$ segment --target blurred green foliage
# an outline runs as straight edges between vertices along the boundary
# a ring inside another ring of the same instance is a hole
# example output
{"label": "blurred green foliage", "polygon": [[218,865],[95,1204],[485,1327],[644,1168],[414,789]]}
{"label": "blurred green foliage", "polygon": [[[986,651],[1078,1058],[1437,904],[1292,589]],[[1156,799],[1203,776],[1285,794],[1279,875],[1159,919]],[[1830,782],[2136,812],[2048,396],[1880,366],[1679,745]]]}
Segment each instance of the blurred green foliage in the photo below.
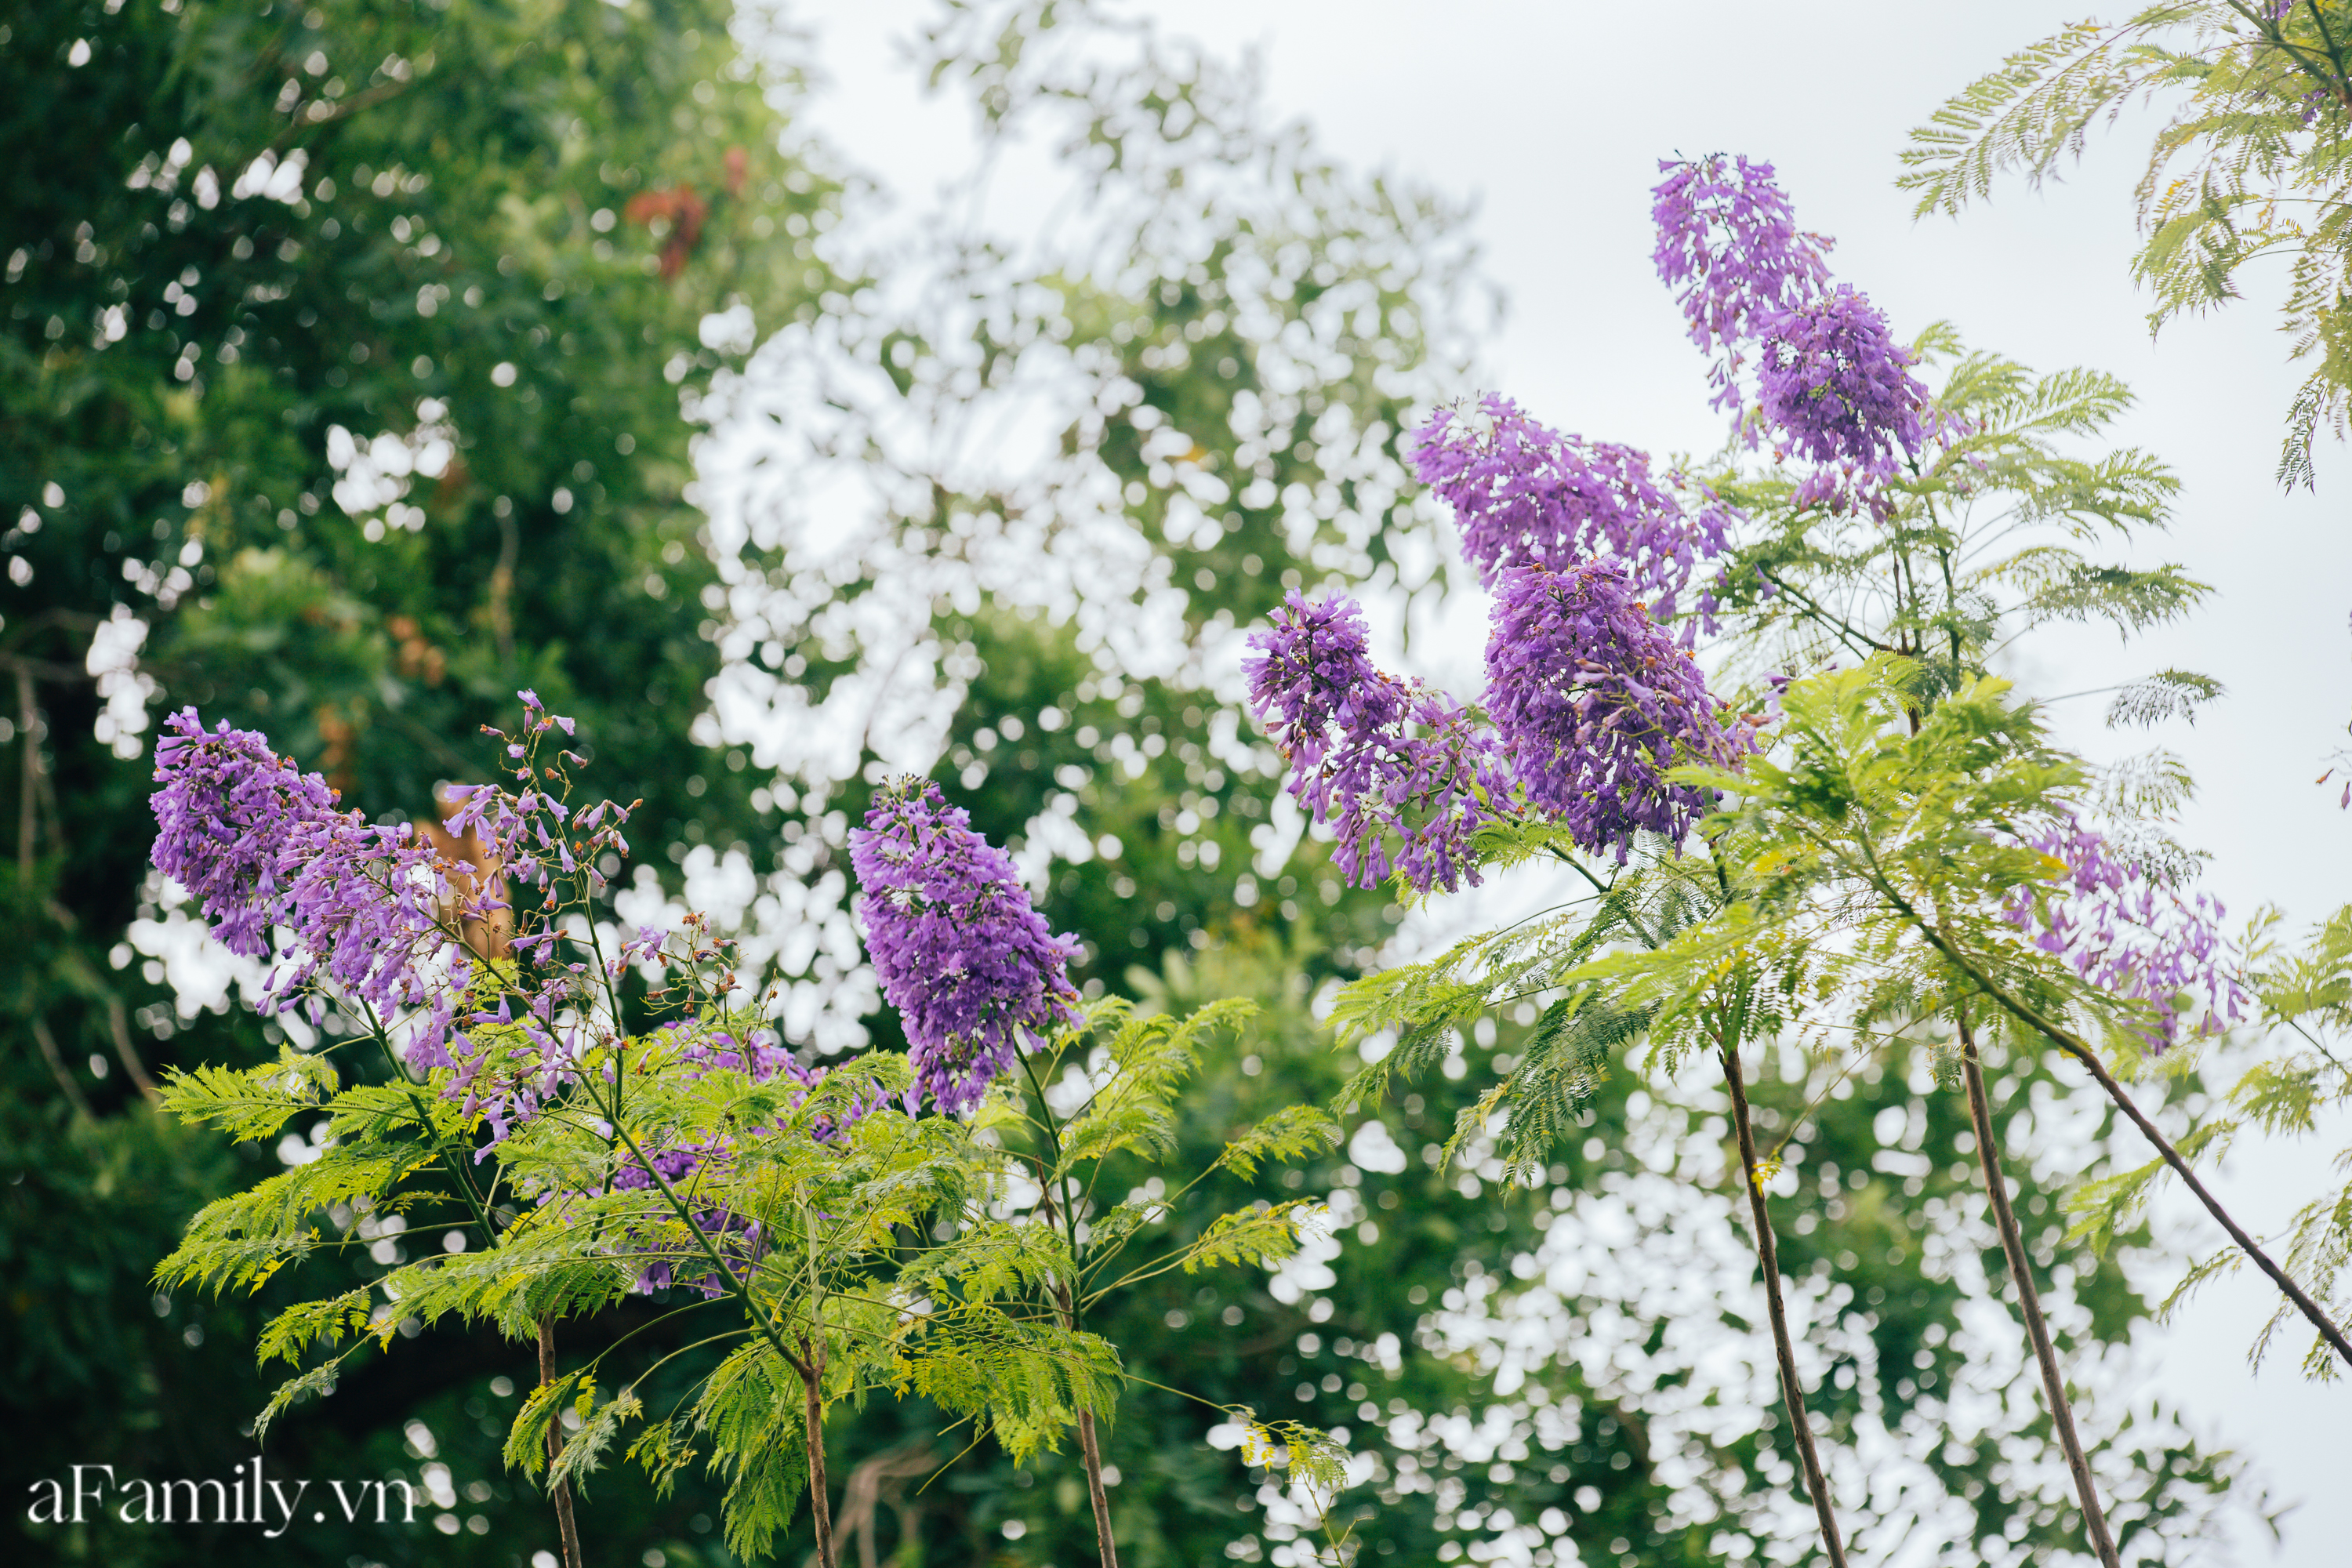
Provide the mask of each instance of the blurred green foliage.
{"label": "blurred green foliage", "polygon": [[[1085,244],[1030,256],[948,237],[885,261],[944,283],[909,302],[826,235],[858,188],[793,129],[803,85],[765,46],[755,68],[728,35],[790,42],[775,15],[683,0],[356,0],[108,6],[86,0],[0,24],[0,124],[12,171],[0,301],[0,522],[26,576],[0,586],[0,655],[25,693],[10,721],[27,802],[0,963],[10,1365],[5,1490],[79,1460],[151,1476],[227,1475],[268,1391],[247,1352],[282,1284],[239,1301],[156,1299],[146,1279],[200,1203],[271,1168],[147,1111],[128,1067],[267,1060],[276,1044],[230,1003],[187,1016],[122,933],[152,903],[137,696],[257,726],[375,816],[412,814],[487,759],[472,732],[525,685],[582,721],[602,788],[646,798],[642,860],[739,850],[761,885],[839,886],[845,831],[895,752],[889,722],[852,723],[846,755],[769,765],[752,737],[705,723],[714,683],[763,679],[815,704],[854,701],[893,649],[835,635],[838,618],[891,603],[947,700],[936,772],[992,838],[1053,849],[1046,911],[1089,942],[1085,979],[1175,1010],[1240,994],[1267,1008],[1244,1045],[1212,1056],[1182,1102],[1182,1166],[1279,1105],[1329,1097],[1355,1067],[1317,1022],[1318,988],[1367,968],[1400,918],[1382,893],[1353,893],[1278,820],[1279,766],[1234,700],[1233,641],[1286,590],[1339,575],[1414,595],[1442,590],[1444,548],[1394,453],[1416,405],[1461,389],[1474,286],[1453,208],[1325,163],[1300,132],[1265,127],[1243,77],[1080,5],[946,5],[928,47],[938,82],[976,106],[975,147],[1032,137],[1087,192]],[[1121,1304],[1099,1323],[1138,1374],[1218,1403],[1347,1429],[1379,1477],[1343,1497],[1370,1561],[1425,1562],[1555,1510],[1587,1562],[1703,1562],[1785,1538],[1753,1413],[1722,1408],[1721,1304],[1654,1288],[1729,1204],[1666,1156],[1723,1130],[1615,1075],[1531,1192],[1479,1159],[1441,1172],[1433,1153],[1482,1090],[1527,1052],[1533,1016],[1506,1006],[1465,1029],[1453,1065],[1379,1113],[1387,1133],[1297,1174],[1347,1218],[1321,1274],[1231,1274]],[[1912,1186],[1946,1181],[1953,1109],[1906,1063],[1824,1087],[1794,1075],[1757,1088],[1758,1112],[1814,1185],[1784,1255],[1835,1321],[1822,1406],[1843,1432],[1965,1392],[1996,1403],[1983,1438],[1936,1462],[1979,1523],[2056,1519],[2003,1465],[2002,1432],[2035,1429],[2031,1397],[1979,1388],[1948,1325],[1985,1281],[1991,1232]],[[443,1463],[462,1499],[444,1526],[319,1523],[285,1537],[97,1525],[14,1540],[29,1561],[515,1563],[555,1544],[546,1504],[498,1460],[509,1418],[535,1375],[527,1348],[438,1330],[363,1365],[270,1432],[272,1474],[417,1479]],[[723,536],[698,506],[681,393],[719,408],[745,342],[702,323],[740,305],[758,329],[874,374],[842,448],[883,497],[872,555],[830,575],[791,529]],[[876,1400],[835,1417],[840,1530],[895,1563],[1082,1562],[1092,1539],[1075,1457],[968,1452],[927,1405]],[[1269,1478],[1205,1441],[1214,1413],[1139,1383],[1106,1436],[1126,1562],[1147,1568],[1286,1554],[1302,1526]],[[872,434],[888,422],[938,429],[1046,348],[1068,394],[1042,470],[997,485]],[[1140,549],[1142,584],[1070,612],[986,579],[982,546],[1038,518],[1049,546],[1084,512]],[[595,1561],[719,1563],[714,1490],[690,1475],[667,1502],[619,1470],[600,1478],[583,1518]],[[670,1347],[648,1306],[566,1331],[566,1361],[635,1333],[645,1361]],[[138,666],[102,684],[88,655],[118,604],[150,627]],[[2112,1268],[2082,1285],[2099,1342],[2121,1338],[2137,1310]],[[1173,599],[1172,653],[1138,668],[1110,636]],[[1502,1356],[1483,1327],[1507,1300],[1540,1291],[1538,1343]],[[2214,1472],[2184,1447],[2151,1510],[2178,1510]],[[437,1244],[430,1211],[368,1242],[387,1256]],[[1664,1415],[1691,1389],[1721,1426],[1701,1440]],[[645,1377],[649,1409],[688,1385],[689,1359]],[[1198,1224],[1244,1195],[1212,1182],[1175,1224]],[[412,447],[406,476],[376,463],[382,435]],[[414,469],[435,438],[453,444],[438,478]],[[897,561],[941,568],[909,593]],[[1580,1248],[1622,1266],[1560,1268]]]}

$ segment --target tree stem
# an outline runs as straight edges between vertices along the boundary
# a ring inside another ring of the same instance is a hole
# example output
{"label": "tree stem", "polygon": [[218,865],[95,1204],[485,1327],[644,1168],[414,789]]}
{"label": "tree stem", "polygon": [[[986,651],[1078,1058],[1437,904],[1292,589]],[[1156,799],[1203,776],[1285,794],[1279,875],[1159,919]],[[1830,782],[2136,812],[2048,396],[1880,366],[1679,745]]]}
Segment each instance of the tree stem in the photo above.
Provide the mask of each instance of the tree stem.
{"label": "tree stem", "polygon": [[1078,1413],[1077,1423],[1082,1455],[1100,1551],[1102,1568],[1118,1568],[1095,1418],[1091,1411],[1082,1410]]}
{"label": "tree stem", "polygon": [[35,1012],[29,1018],[30,1027],[44,1060],[79,1118],[86,1121],[92,1119],[93,1114],[88,1100],[72,1076],[45,1017]]}
{"label": "tree stem", "polygon": [[1756,1237],[1756,1246],[1768,1298],[1769,1315],[1784,1399],[1799,1456],[1832,1568],[1845,1568],[1845,1555],[1807,1414],[1784,1308],[1774,1235],[1758,1167],[1751,1121],[1738,1053],[1726,1044],[1718,1048],[1731,1098],[1742,1165],[1742,1184],[1746,1188]]}
{"label": "tree stem", "polygon": [[2008,1194],[1979,1056],[1963,1005],[1954,1009],[1969,1108],[1987,1190],[2043,1384],[2053,1424],[2080,1500],[2092,1549],[2105,1568],[2119,1568],[2119,1561],[2073,1419],[2070,1403],[2030,1269],[2030,1263]]}
{"label": "tree stem", "polygon": [[2003,988],[1912,907],[1873,864],[1870,870],[1874,884],[1941,954],[2003,1010],[2082,1063],[2111,1100],[2138,1129],[2239,1247],[2267,1276],[2347,1363],[2352,1365],[2352,1341],[2231,1216],[2196,1175],[2179,1152],[2141,1111],[2089,1047]]}
{"label": "tree stem", "polygon": [[[584,1568],[584,1562],[568,1485],[551,1477],[549,1491],[556,1511],[566,1568]],[[556,1378],[553,1332],[554,1316],[551,1311],[539,1319],[538,1347],[542,1387]],[[551,1467],[562,1447],[560,1420],[551,1421],[545,1436],[546,1453]]]}
{"label": "tree stem", "polygon": [[826,1464],[821,1382],[824,1367],[824,1349],[822,1341],[804,1336],[799,1342],[803,1355],[791,1363],[804,1385],[804,1427],[813,1524],[815,1536],[817,1559],[822,1568],[836,1568],[836,1562]]}
{"label": "tree stem", "polygon": [[[1055,1200],[1055,1188],[1061,1181],[1062,1143],[1058,1134],[1058,1121],[1046,1099],[1044,1085],[1031,1058],[1021,1058],[1042,1115],[1054,1164],[1050,1171],[1040,1171],[1041,1199],[1045,1207],[1049,1225],[1060,1223],[1068,1240],[1074,1273],[1083,1268],[1083,1254],[1078,1241],[1074,1207]],[[1083,1467],[1086,1471],[1102,1568],[1118,1568],[1097,1428],[1092,1411],[1081,1409],[1077,1417]],[[1054,1288],[1054,1300],[1066,1328],[1075,1334],[1080,1328],[1080,1310],[1073,1283],[1058,1281]]]}

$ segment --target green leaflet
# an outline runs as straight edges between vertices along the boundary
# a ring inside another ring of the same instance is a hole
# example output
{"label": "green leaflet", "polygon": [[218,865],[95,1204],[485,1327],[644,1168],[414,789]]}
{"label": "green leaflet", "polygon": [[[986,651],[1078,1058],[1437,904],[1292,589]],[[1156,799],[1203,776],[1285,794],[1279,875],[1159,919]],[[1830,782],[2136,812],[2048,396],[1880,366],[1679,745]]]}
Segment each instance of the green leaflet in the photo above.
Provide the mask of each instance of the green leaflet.
{"label": "green leaflet", "polygon": [[658,1497],[666,1499],[673,1493],[678,1477],[696,1457],[690,1443],[676,1421],[667,1420],[647,1425],[627,1449],[625,1458],[644,1467]]}
{"label": "green leaflet", "polygon": [[163,1288],[189,1282],[215,1289],[255,1289],[287,1263],[298,1259],[321,1245],[312,1217],[333,1205],[365,1198],[385,1213],[400,1205],[389,1197],[404,1180],[436,1161],[429,1151],[413,1143],[384,1149],[355,1144],[328,1148],[315,1160],[265,1179],[251,1188],[211,1202],[190,1221],[180,1247],[156,1267],[154,1279]]}
{"label": "green leaflet", "polygon": [[588,1496],[584,1479],[602,1466],[604,1453],[617,1436],[624,1424],[644,1414],[642,1404],[632,1390],[625,1390],[600,1405],[593,1405],[593,1380],[584,1381],[574,1402],[573,1412],[583,1417],[580,1427],[566,1440],[548,1473],[548,1486],[572,1485],[583,1500]]}
{"label": "green leaflet", "polygon": [[1282,1204],[1234,1211],[1216,1217],[1181,1254],[1183,1271],[1192,1274],[1204,1268],[1232,1264],[1265,1265],[1280,1262],[1297,1251],[1301,1223],[1320,1208],[1307,1200],[1294,1200]]}
{"label": "green leaflet", "polygon": [[548,1470],[547,1436],[573,1398],[593,1396],[593,1378],[583,1371],[573,1371],[537,1385],[530,1392],[509,1427],[502,1455],[509,1468],[519,1468],[536,1481]]}
{"label": "green leaflet", "polygon": [[317,1106],[337,1088],[338,1073],[329,1059],[283,1047],[275,1065],[242,1070],[205,1063],[188,1071],[170,1070],[162,1088],[163,1109],[189,1121],[214,1125],[240,1142],[275,1136],[292,1117]]}
{"label": "green leaflet", "polygon": [[372,1292],[365,1288],[330,1299],[297,1304],[276,1316],[265,1329],[257,1346],[257,1360],[266,1364],[270,1359],[282,1359],[299,1365],[304,1352],[318,1344],[333,1345],[369,1327],[373,1310]]}
{"label": "green leaflet", "polygon": [[1262,1159],[1291,1163],[1338,1146],[1342,1137],[1339,1124],[1326,1111],[1312,1106],[1286,1106],[1227,1142],[1215,1163],[1246,1179],[1255,1175]]}
{"label": "green leaflet", "polygon": [[[724,1360],[706,1383],[693,1415],[694,1426],[712,1441],[709,1469],[725,1479],[726,1536],[730,1551],[754,1560],[767,1552],[775,1533],[790,1521],[805,1483],[806,1448],[801,1416],[801,1384],[765,1340],[755,1336]],[[665,1458],[677,1450],[665,1447]]]}

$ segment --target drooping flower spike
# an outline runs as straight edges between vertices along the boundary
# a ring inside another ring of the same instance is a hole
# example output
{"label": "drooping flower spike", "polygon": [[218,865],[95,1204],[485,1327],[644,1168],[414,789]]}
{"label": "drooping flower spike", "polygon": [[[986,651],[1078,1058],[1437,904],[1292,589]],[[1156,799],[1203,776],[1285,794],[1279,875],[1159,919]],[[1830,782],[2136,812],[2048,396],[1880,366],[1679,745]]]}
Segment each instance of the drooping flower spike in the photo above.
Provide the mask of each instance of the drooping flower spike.
{"label": "drooping flower spike", "polygon": [[1882,313],[1847,284],[1815,301],[1768,316],[1759,382],[1759,410],[1780,441],[1818,466],[1798,489],[1797,504],[1873,505],[1875,482],[1895,477],[1904,458],[1917,454],[1929,437],[1932,418],[1927,388],[1910,373],[1916,355],[1895,340]]}
{"label": "drooping flower spike", "polygon": [[[1631,447],[1562,435],[1528,416],[1510,398],[1489,394],[1473,405],[1437,408],[1420,432],[1412,453],[1415,475],[1445,500],[1455,514],[1465,555],[1490,590],[1509,568],[1531,564],[1562,570],[1600,553],[1616,556],[1658,621],[1672,622],[1700,563],[1725,549],[1733,515],[1707,491],[1693,488],[1685,506],[1681,476],[1654,479],[1648,455]],[[1698,621],[1685,629],[1685,640],[1712,620],[1713,596],[1703,593],[1697,603]]]}
{"label": "drooping flower spike", "polygon": [[[245,957],[276,956],[260,1008],[278,1014],[304,1005],[317,1023],[330,997],[373,1011],[387,1026],[400,1020],[413,1068],[459,1067],[447,1092],[486,1110],[500,1139],[558,1093],[590,1045],[579,1002],[586,965],[557,961],[560,933],[546,922],[515,936],[509,947],[526,965],[508,978],[508,993],[490,1012],[461,1013],[478,961],[462,938],[506,912],[505,891],[518,884],[541,889],[543,910],[555,909],[557,876],[579,875],[592,891],[604,881],[594,863],[607,849],[625,854],[627,809],[606,802],[572,811],[544,786],[563,769],[534,761],[543,736],[572,726],[525,692],[526,729],[507,741],[520,791],[478,786],[448,792],[459,803],[444,836],[479,839],[484,860],[502,868],[495,879],[443,858],[411,825],[374,826],[341,808],[325,781],[273,752],[265,736],[220,724],[208,732],[192,708],[168,718],[155,754],[153,864],[189,889],[215,937]],[[646,959],[651,950],[643,932],[606,962],[611,971]],[[503,1025],[495,1047],[473,1049],[472,1033],[481,1025]]]}
{"label": "drooping flower spike", "polygon": [[[191,707],[167,718],[156,748],[151,806],[158,823],[152,863],[188,889],[215,937],[240,956],[277,958],[265,984],[264,1012],[283,1013],[308,1000],[315,1021],[320,1008],[319,981],[387,1017],[403,1009],[425,1008],[414,1047],[436,1053],[452,1031],[456,1003],[466,984],[469,957],[437,923],[449,879],[434,850],[407,826],[376,826],[340,806],[325,780],[273,753],[265,736],[220,724],[209,732]],[[283,930],[287,941],[274,949],[271,932]]]}
{"label": "drooping flower spike", "polygon": [[[1934,416],[1927,388],[1911,374],[1916,356],[1894,338],[1885,315],[1849,284],[1832,286],[1825,256],[1831,241],[1796,229],[1793,208],[1776,184],[1770,164],[1717,155],[1691,162],[1660,163],[1667,177],[1654,190],[1657,269],[1683,307],[1692,340],[1710,354],[1716,406],[1738,412],[1739,434],[1752,446],[1766,442],[1814,466],[1799,483],[1796,504],[1886,511],[1881,488],[1945,426]],[[1747,384],[1751,368],[1755,384],[1752,408]]]}
{"label": "drooping flower spike", "polygon": [[962,1114],[978,1105],[992,1080],[1013,1067],[1020,1053],[1078,1017],[1067,965],[1079,949],[1075,937],[1053,934],[1027,895],[1010,857],[971,828],[968,812],[948,805],[933,784],[906,776],[886,784],[849,841],[853,865],[865,894],[860,915],[882,993],[901,1016],[917,1079],[908,1109],[926,1094],[944,1113]]}
{"label": "drooping flower spike", "polygon": [[1659,277],[1676,293],[1693,343],[1717,359],[1711,374],[1717,408],[1737,409],[1742,398],[1738,381],[1748,344],[1760,335],[1761,318],[1812,300],[1829,282],[1826,255],[1832,241],[1798,229],[1792,205],[1778,186],[1771,163],[1717,153],[1689,161],[1661,161],[1664,180],[1654,189],[1654,262]]}
{"label": "drooping flower spike", "polygon": [[1294,590],[1265,628],[1252,635],[1245,666],[1251,703],[1290,766],[1290,792],[1318,822],[1332,826],[1339,842],[1333,858],[1352,886],[1373,888],[1399,868],[1421,890],[1479,881],[1471,842],[1501,789],[1492,742],[1451,699],[1417,683],[1409,684],[1381,672],[1370,659],[1360,606],[1345,597],[1311,605]]}
{"label": "drooping flower spike", "polygon": [[2222,1034],[2244,1015],[2247,997],[2236,976],[2233,952],[2220,932],[2224,907],[2208,894],[2185,894],[2116,848],[2096,831],[2072,818],[2027,840],[2065,868],[2053,884],[2019,888],[2003,911],[2006,920],[2099,990],[2147,1005],[2154,1020],[2146,1042],[2158,1052],[2189,1037]]}
{"label": "drooping flower spike", "polygon": [[1538,566],[1513,568],[1500,579],[1487,652],[1487,708],[1526,804],[1561,821],[1580,848],[1626,860],[1636,833],[1646,830],[1678,845],[1712,805],[1700,791],[1664,778],[1666,770],[1687,761],[1735,766],[1753,749],[1752,733],[1742,722],[1725,723],[1694,658],[1650,618],[1622,567],[1600,559],[1559,573]]}

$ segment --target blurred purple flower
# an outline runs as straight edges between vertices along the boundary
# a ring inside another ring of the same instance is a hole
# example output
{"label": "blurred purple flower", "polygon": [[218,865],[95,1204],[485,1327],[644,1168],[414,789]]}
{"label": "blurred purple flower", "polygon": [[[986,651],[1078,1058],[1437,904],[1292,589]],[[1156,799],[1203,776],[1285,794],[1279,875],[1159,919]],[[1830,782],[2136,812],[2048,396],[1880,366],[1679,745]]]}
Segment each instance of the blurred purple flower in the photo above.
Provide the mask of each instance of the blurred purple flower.
{"label": "blurred purple flower", "polygon": [[850,841],[852,863],[866,895],[860,911],[883,995],[900,1012],[918,1082],[909,1100],[926,1092],[946,1114],[961,1114],[978,1104],[993,1079],[1011,1068],[1024,1044],[1076,1020],[1076,995],[1066,971],[1079,946],[1075,937],[1054,935],[1030,900],[1008,856],[970,828],[968,813],[946,804],[935,785],[908,776],[885,785]]}
{"label": "blurred purple flower", "polygon": [[2220,901],[2203,893],[2186,897],[2168,881],[2116,850],[2102,835],[2072,818],[2026,841],[2066,868],[2059,879],[2018,888],[2002,912],[2006,920],[2099,990],[2148,1005],[2155,1015],[2154,1029],[2145,1035],[2150,1047],[2161,1051],[2189,1036],[2222,1034],[2244,1013],[2246,997],[2232,971],[2235,954],[2217,929],[2225,912]]}

